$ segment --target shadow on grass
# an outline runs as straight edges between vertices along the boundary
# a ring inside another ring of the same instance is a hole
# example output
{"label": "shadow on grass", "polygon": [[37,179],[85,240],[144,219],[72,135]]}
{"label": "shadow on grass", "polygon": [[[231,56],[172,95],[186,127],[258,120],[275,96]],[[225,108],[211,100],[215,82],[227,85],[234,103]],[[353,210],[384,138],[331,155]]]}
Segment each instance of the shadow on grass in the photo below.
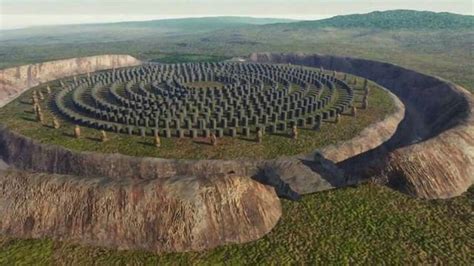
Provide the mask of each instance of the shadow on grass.
{"label": "shadow on grass", "polygon": [[205,138],[195,138],[194,140],[193,138],[193,143],[203,145],[213,146],[210,141],[211,140],[209,140]]}
{"label": "shadow on grass", "polygon": [[33,118],[27,117],[22,117],[23,120],[25,120],[33,122],[37,122],[37,120]]}
{"label": "shadow on grass", "polygon": [[258,143],[255,138],[245,137],[238,137],[239,140],[247,141],[248,142]]}
{"label": "shadow on grass", "polygon": [[331,161],[327,159],[320,155],[315,155],[314,160],[299,159],[301,162],[308,167],[314,172],[318,174],[321,178],[327,181],[332,187],[337,188],[345,186],[355,186],[355,184],[349,183],[347,178],[343,174],[337,175],[339,174],[334,174],[335,169],[330,169]]}
{"label": "shadow on grass", "polygon": [[141,145],[152,147],[155,147],[154,143],[151,142],[141,141],[136,142]]}
{"label": "shadow on grass", "polygon": [[85,137],[85,139],[97,142],[101,142],[101,139],[96,137]]}
{"label": "shadow on grass", "polygon": [[279,132],[275,132],[277,133],[267,133],[275,136],[277,136],[282,137],[290,139],[292,138],[291,134],[287,133]]}
{"label": "shadow on grass", "polygon": [[68,137],[75,138],[75,135],[72,133],[63,132],[62,135]]}

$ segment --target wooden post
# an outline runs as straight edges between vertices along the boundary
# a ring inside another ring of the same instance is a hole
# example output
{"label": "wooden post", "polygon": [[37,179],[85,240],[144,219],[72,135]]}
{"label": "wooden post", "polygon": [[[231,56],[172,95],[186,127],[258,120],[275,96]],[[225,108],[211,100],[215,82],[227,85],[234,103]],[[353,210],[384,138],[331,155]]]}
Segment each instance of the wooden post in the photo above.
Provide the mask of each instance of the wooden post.
{"label": "wooden post", "polygon": [[357,108],[354,106],[352,106],[352,109],[351,114],[354,118],[356,116],[357,112]]}
{"label": "wooden post", "polygon": [[210,139],[211,143],[212,146],[216,146],[217,144],[217,138],[214,132],[213,131],[210,135]]}
{"label": "wooden post", "polygon": [[55,129],[59,129],[60,125],[59,122],[56,117],[53,116],[52,120],[53,128]]}
{"label": "wooden post", "polygon": [[43,123],[44,119],[43,113],[40,111],[38,111],[37,114],[37,121],[41,123]]}
{"label": "wooden post", "polygon": [[38,104],[38,99],[36,95],[36,93],[34,93],[32,97],[32,104],[34,105]]}
{"label": "wooden post", "polygon": [[292,128],[292,138],[296,140],[298,139],[298,130],[296,125],[295,124]]}
{"label": "wooden post", "polygon": [[363,100],[363,106],[362,104],[363,109],[367,109],[368,107],[368,98],[366,95]]}
{"label": "wooden post", "polygon": [[99,131],[101,132],[101,140],[102,142],[106,142],[108,141],[108,137],[105,131],[103,130]]}
{"label": "wooden post", "polygon": [[156,133],[154,137],[154,144],[156,148],[160,148],[161,146],[161,140],[158,133]]}
{"label": "wooden post", "polygon": [[76,126],[75,124],[74,133],[75,138],[80,138],[81,132],[80,128],[77,124]]}
{"label": "wooden post", "polygon": [[263,133],[261,128],[260,127],[257,131],[256,139],[258,143],[262,143],[263,137]]}

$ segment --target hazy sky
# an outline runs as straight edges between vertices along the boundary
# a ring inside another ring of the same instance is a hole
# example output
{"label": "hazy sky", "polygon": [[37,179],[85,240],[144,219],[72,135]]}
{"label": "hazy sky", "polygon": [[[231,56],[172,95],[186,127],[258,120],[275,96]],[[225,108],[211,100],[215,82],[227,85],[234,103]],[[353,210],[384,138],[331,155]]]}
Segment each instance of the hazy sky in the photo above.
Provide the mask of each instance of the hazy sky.
{"label": "hazy sky", "polygon": [[263,17],[277,17],[303,19],[318,19],[338,15],[357,13],[365,13],[377,10],[404,9],[427,10],[439,12],[449,12],[473,15],[473,9],[472,0],[341,0],[46,0],[45,0],[0,0],[0,29],[8,29],[39,25],[66,24],[139,20],[147,20],[165,18],[209,16],[221,16],[225,15]]}

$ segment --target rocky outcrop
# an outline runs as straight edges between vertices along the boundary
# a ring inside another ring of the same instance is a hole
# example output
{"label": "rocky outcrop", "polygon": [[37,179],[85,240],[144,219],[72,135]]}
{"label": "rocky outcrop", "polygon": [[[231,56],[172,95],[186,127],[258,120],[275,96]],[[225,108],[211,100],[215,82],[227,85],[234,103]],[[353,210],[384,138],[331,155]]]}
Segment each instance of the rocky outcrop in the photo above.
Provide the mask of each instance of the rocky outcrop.
{"label": "rocky outcrop", "polygon": [[298,199],[300,195],[341,187],[349,185],[351,181],[346,178],[341,170],[332,162],[324,158],[320,154],[316,153],[312,159],[306,159],[290,157],[282,158],[275,160],[264,161],[259,164],[259,171],[255,178],[260,182],[271,185],[276,188],[278,195],[290,199]]}
{"label": "rocky outcrop", "polygon": [[[375,175],[386,178],[390,185],[412,195],[425,198],[443,198],[459,195],[474,182],[474,141],[473,98],[467,91],[443,80],[389,64],[367,60],[329,56],[294,54],[255,54],[250,57],[251,61],[309,65],[350,73],[370,79],[384,86],[401,99],[395,114],[365,130],[355,139],[322,149],[309,155],[268,161],[172,160],[153,158],[138,158],[116,154],[102,154],[70,151],[62,147],[41,144],[0,126],[0,159],[21,171],[6,168],[5,164],[0,164],[0,232],[18,237],[33,238],[46,236],[79,243],[127,249],[145,249],[158,252],[202,250],[230,243],[242,243],[260,238],[276,224],[281,214],[281,207],[276,193],[283,197],[296,199],[302,194],[349,185]],[[10,101],[26,89],[45,81],[101,69],[138,64],[138,60],[125,56],[108,55],[81,59],[62,60],[0,71],[0,105]],[[331,160],[338,162],[337,167]]]}
{"label": "rocky outcrop", "polygon": [[[368,60],[344,57],[318,55],[261,53],[251,55],[248,60],[256,62],[277,63],[290,63],[317,67],[349,73],[367,78],[385,87],[395,94],[403,103],[406,109],[404,118],[391,138],[378,147],[361,153],[339,163],[347,174],[367,178],[373,175],[387,178],[390,185],[414,196],[426,198],[443,198],[456,196],[466,191],[474,181],[474,103],[472,95],[466,90],[447,81],[398,66],[391,64]],[[372,140],[367,138],[367,143]]]}
{"label": "rocky outcrop", "polygon": [[[404,105],[393,93],[389,92],[389,95],[392,99],[396,110],[381,121],[372,124],[363,130],[355,137],[349,140],[326,146],[315,152],[322,154],[321,155],[326,159],[330,160],[335,163],[341,162],[354,156],[376,148],[380,146],[391,138],[392,138],[397,129],[398,126],[405,116],[405,109]],[[312,153],[309,157],[310,158],[314,157]]]}
{"label": "rocky outcrop", "polygon": [[[281,215],[281,205],[273,187],[262,184],[248,177],[256,171],[255,162],[172,160],[153,158],[141,158],[115,154],[102,154],[86,152],[77,152],[53,145],[45,145],[10,131],[0,124],[0,214],[0,232],[11,236],[28,238],[49,237],[78,243],[124,249],[144,249],[157,252],[197,251],[231,243],[242,243],[260,238],[273,228]],[[29,88],[44,82],[68,76],[117,67],[133,66],[141,63],[134,58],[126,55],[105,55],[91,57],[62,60],[0,70],[0,107],[9,102]]]}
{"label": "rocky outcrop", "polygon": [[231,243],[242,243],[258,239],[267,233],[275,226],[281,214],[280,202],[273,189],[248,178],[234,175],[195,177],[178,177],[150,180],[112,180],[108,178],[93,178],[12,171],[0,171],[0,212],[3,216],[0,220],[0,232],[18,237],[30,238],[49,237],[84,244],[103,246],[121,249],[142,249],[159,252],[197,251]]}
{"label": "rocky outcrop", "polygon": [[41,144],[36,141],[9,130],[4,126],[0,124],[0,158],[9,164],[19,169],[56,174],[61,174],[83,176],[97,176],[115,179],[145,179],[168,178],[176,176],[195,176],[221,174],[235,174],[243,176],[251,176],[256,174],[258,161],[230,160],[187,160],[165,159],[146,157],[136,157],[119,154],[107,154],[91,152],[79,152],[66,149],[60,146]]}
{"label": "rocky outcrop", "polygon": [[95,56],[60,60],[27,65],[10,68],[0,70],[0,108],[17,97],[26,90],[39,84],[64,77],[107,69],[138,65],[142,63],[132,56],[126,55],[101,55]]}
{"label": "rocky outcrop", "polygon": [[4,161],[0,159],[0,170],[5,170],[9,167]]}

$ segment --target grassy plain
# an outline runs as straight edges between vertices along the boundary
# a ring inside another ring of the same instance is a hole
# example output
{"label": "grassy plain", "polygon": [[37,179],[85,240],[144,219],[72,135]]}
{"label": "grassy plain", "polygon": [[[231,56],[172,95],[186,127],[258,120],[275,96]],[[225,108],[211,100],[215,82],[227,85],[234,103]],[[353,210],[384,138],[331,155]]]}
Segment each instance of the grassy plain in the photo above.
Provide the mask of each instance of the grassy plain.
{"label": "grassy plain", "polygon": [[[0,110],[0,121],[15,131],[44,143],[60,145],[73,150],[82,151],[92,151],[108,153],[119,153],[127,155],[167,158],[196,159],[228,159],[239,158],[262,159],[274,158],[284,155],[293,155],[309,153],[318,148],[353,138],[365,128],[371,124],[382,120],[394,111],[394,104],[386,91],[381,89],[377,84],[369,82],[371,92],[369,96],[369,108],[361,109],[363,93],[363,78],[357,78],[357,84],[355,88],[355,104],[358,109],[357,116],[353,117],[348,114],[342,115],[340,122],[325,121],[321,129],[317,131],[310,129],[301,129],[298,140],[290,139],[290,131],[277,135],[266,134],[261,144],[256,142],[254,132],[249,138],[241,137],[235,138],[227,137],[219,138],[217,146],[210,145],[210,140],[203,138],[161,138],[163,144],[158,150],[153,144],[154,139],[150,136],[145,137],[108,132],[109,141],[104,143],[100,142],[100,131],[84,127],[81,128],[81,139],[73,138],[74,125],[53,110],[53,97],[54,92],[60,89],[59,81],[51,82],[52,94],[41,103],[45,121],[43,125],[36,121],[30,99],[34,90],[41,89],[45,92],[44,85],[30,90],[17,99]],[[58,118],[61,126],[58,130],[52,127],[52,115]],[[348,81],[353,82],[354,76],[348,75]],[[343,74],[339,74],[338,78],[343,78]]]}
{"label": "grassy plain", "polygon": [[[22,240],[0,236],[0,265],[25,264],[141,265],[236,264],[383,264],[398,265],[427,264],[472,265],[474,260],[473,252],[474,240],[474,192],[472,188],[462,196],[453,199],[428,201],[411,198],[390,189],[369,183],[358,187],[341,189],[304,196],[300,202],[283,201],[283,216],[277,226],[264,238],[251,243],[221,247],[210,251],[160,255],[139,251],[119,251],[77,245],[48,239],[36,240]],[[213,27],[212,31],[195,33],[175,30],[164,31],[144,27],[129,29],[123,24],[115,26],[115,32],[106,27],[101,34],[97,34],[97,27],[92,34],[78,34],[69,27],[64,29],[64,33],[55,34],[49,29],[33,29],[23,33],[0,34],[0,68],[57,59],[107,53],[127,53],[142,59],[164,62],[186,62],[198,57],[199,61],[247,55],[252,52],[304,52],[359,57],[393,63],[450,80],[474,92],[474,57],[472,51],[474,36],[473,28],[448,29],[437,27],[424,27],[425,23],[437,22],[436,18],[414,20],[410,17],[403,17],[399,22],[405,23],[413,21],[411,27],[363,27],[356,22],[342,27],[335,24],[326,24],[322,27],[310,23],[296,24],[281,24],[246,27],[226,25],[225,31]],[[17,123],[30,123],[20,117],[32,117],[26,114],[17,114]],[[99,143],[90,141],[88,148],[93,149]],[[366,17],[361,17],[358,22],[371,23]],[[55,136],[41,141],[54,141]],[[32,127],[32,137],[37,127]]]}

